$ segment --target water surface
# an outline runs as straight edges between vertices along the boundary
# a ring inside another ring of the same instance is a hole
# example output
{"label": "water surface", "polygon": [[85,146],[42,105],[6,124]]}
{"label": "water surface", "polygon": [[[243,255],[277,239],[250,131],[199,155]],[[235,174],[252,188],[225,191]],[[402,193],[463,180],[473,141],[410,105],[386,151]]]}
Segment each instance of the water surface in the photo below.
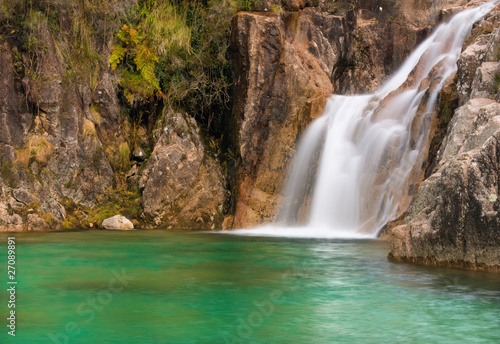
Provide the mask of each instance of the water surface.
{"label": "water surface", "polygon": [[[0,343],[487,343],[500,342],[500,275],[449,269],[432,268],[392,263],[386,260],[387,243],[375,240],[300,239],[238,236],[204,233],[171,233],[160,231],[111,232],[102,231],[61,233],[16,233],[18,289],[16,295],[17,326],[15,340],[7,335],[7,327],[1,326]],[[0,279],[3,286],[0,315],[3,320],[7,317],[6,271]],[[6,234],[0,234],[0,261],[6,266]]]}

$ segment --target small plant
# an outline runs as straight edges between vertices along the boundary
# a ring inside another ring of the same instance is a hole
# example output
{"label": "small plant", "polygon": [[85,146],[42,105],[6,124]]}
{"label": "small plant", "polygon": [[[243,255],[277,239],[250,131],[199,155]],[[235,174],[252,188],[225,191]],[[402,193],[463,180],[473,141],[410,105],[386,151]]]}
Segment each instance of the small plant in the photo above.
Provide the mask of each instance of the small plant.
{"label": "small plant", "polygon": [[255,8],[258,3],[258,0],[240,0],[238,1],[237,2],[237,6],[238,10],[243,11],[251,11]]}
{"label": "small plant", "polygon": [[17,169],[17,165],[13,164],[10,160],[3,160],[0,164],[0,175],[3,180],[6,181],[8,186],[12,188],[17,188],[18,186]]}
{"label": "small plant", "polygon": [[89,109],[91,114],[92,120],[92,122],[96,125],[100,125],[102,120],[100,113],[95,105],[91,105]]}
{"label": "small plant", "polygon": [[43,219],[46,224],[51,228],[56,228],[60,223],[59,221],[55,219],[53,215],[49,213],[43,213],[39,214],[40,218]]}
{"label": "small plant", "polygon": [[498,73],[496,73],[494,77],[494,82],[495,82],[493,86],[493,90],[495,94],[499,92],[500,86],[500,74]]}
{"label": "small plant", "polygon": [[143,210],[140,200],[141,196],[139,190],[128,190],[124,188],[115,189],[109,188],[104,193],[98,197],[99,203],[90,208],[76,203],[72,200],[67,198],[62,200],[61,203],[65,208],[67,216],[63,223],[63,228],[68,230],[88,228],[90,224],[100,226],[104,219],[120,214],[134,221],[139,220]]}
{"label": "small plant", "polygon": [[276,14],[279,15],[281,15],[285,13],[285,12],[281,5],[279,4],[272,4],[271,7],[271,11]]}

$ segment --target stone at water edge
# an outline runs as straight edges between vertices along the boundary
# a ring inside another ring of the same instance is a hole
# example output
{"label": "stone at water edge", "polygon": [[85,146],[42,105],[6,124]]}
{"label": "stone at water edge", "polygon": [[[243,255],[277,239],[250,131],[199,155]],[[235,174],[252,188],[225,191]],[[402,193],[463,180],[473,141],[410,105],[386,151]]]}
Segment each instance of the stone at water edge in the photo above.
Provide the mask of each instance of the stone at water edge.
{"label": "stone at water edge", "polygon": [[127,230],[134,229],[134,225],[133,224],[130,220],[123,216],[119,215],[115,215],[115,216],[105,219],[102,223],[101,227],[105,228],[106,229],[123,230]]}

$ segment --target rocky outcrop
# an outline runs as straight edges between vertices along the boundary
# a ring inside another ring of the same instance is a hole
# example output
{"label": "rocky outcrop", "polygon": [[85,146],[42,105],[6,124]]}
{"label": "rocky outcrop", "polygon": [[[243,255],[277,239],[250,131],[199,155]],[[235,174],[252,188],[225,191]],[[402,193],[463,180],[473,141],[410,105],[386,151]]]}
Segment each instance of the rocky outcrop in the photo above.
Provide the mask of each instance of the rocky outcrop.
{"label": "rocky outcrop", "polygon": [[[326,100],[331,93],[349,94],[373,91],[400,65],[418,43],[430,33],[430,29],[450,13],[465,5],[468,1],[443,1],[430,6],[421,2],[383,1],[368,1],[354,5],[345,1],[312,3],[283,1],[281,5],[286,12],[281,13],[263,12],[256,13],[240,12],[233,19],[232,35],[233,67],[235,75],[235,127],[233,133],[240,159],[235,188],[235,214],[232,228],[249,227],[275,220],[281,203],[281,194],[290,163],[295,151],[297,139],[310,122],[321,114]],[[262,2],[260,9],[264,11],[276,2]]]}
{"label": "rocky outcrop", "polygon": [[[314,21],[323,22],[331,29],[327,34],[333,37],[341,36],[345,19],[321,13],[311,7],[298,14],[291,14],[286,18],[276,15],[249,13],[238,13],[233,20],[233,31],[232,42],[234,50],[236,138],[241,158],[234,227],[244,227],[253,226],[268,221],[274,217],[280,202],[280,190],[287,172],[287,167],[294,153],[295,141],[310,121],[321,114],[327,97],[334,91],[329,76],[336,58],[342,54],[342,48],[338,42],[331,44],[323,32],[314,25]],[[312,37],[308,39],[308,33],[315,37],[315,55],[309,49],[312,43]],[[322,61],[318,55],[329,57]]]}
{"label": "rocky outcrop", "polygon": [[473,33],[459,60],[458,80],[457,87],[460,107],[456,111],[449,125],[446,137],[438,153],[436,166],[429,178],[422,183],[403,223],[390,232],[390,245],[389,258],[398,261],[500,271],[500,203],[498,195],[500,194],[500,114],[499,91],[500,77],[499,58],[500,44],[499,11],[494,11],[483,20],[474,28]]}
{"label": "rocky outcrop", "polygon": [[[240,12],[233,17],[231,42],[234,77],[233,117],[226,124],[224,139],[233,143],[223,164],[207,148],[206,140],[195,121],[181,111],[162,111],[164,104],[160,104],[134,123],[126,113],[130,109],[117,86],[117,77],[107,64],[113,39],[112,34],[120,28],[120,17],[138,3],[134,0],[128,0],[106,5],[105,19],[92,9],[71,8],[71,4],[38,4],[32,9],[37,18],[26,28],[36,44],[27,49],[22,31],[10,30],[0,40],[0,230],[29,230],[59,228],[65,223],[71,228],[83,221],[87,225],[101,222],[103,216],[97,216],[100,206],[112,207],[116,200],[134,198],[131,202],[134,221],[167,228],[213,229],[223,227],[248,227],[274,220],[281,203],[281,191],[298,138],[310,122],[321,114],[327,97],[332,93],[355,93],[372,91],[393,72],[437,22],[471,2],[464,0],[440,0],[432,3],[392,0],[355,2],[344,0],[333,1],[269,0],[252,3],[256,12]],[[480,62],[481,73],[460,77],[458,89],[463,104],[471,97],[486,97],[489,86],[496,87],[497,65],[491,59]],[[463,63],[471,65],[489,43],[480,43]],[[230,178],[232,202],[228,202],[226,174],[232,174],[233,162],[236,166],[235,178]],[[91,16],[90,36],[79,31]],[[44,10],[59,13],[56,19],[48,20]],[[72,56],[75,49],[87,49],[83,55]],[[90,38],[81,44],[73,44],[75,39]],[[136,187],[141,191],[126,189]]]}
{"label": "rocky outcrop", "polygon": [[133,224],[130,220],[123,216],[119,215],[115,215],[114,217],[108,218],[103,221],[101,226],[106,229],[115,230],[129,230],[134,229],[134,225]]}
{"label": "rocky outcrop", "polygon": [[[2,187],[0,191],[0,199],[7,207],[9,216],[4,218],[1,227],[5,229],[19,229],[19,219],[14,215],[23,213],[22,207],[32,207],[34,212],[31,216],[21,216],[26,229],[47,229],[50,225],[36,214],[43,215],[53,225],[61,224],[65,217],[64,207],[59,203],[64,197],[92,207],[96,203],[97,197],[113,182],[113,170],[102,148],[103,142],[99,135],[100,125],[92,115],[91,110],[93,93],[88,85],[76,83],[64,77],[67,73],[65,62],[56,50],[56,44],[47,21],[40,21],[34,33],[43,47],[35,59],[26,52],[20,52],[7,41],[2,41],[0,55],[1,60],[0,83],[2,98],[0,102],[2,127],[0,131],[1,159],[2,166],[0,175]],[[97,95],[100,91],[114,96],[109,105],[117,104],[115,85],[106,81],[107,75],[103,74],[95,91]],[[119,136],[118,123],[111,126],[113,138]],[[36,64],[36,74],[26,69],[29,64]],[[25,76],[20,80],[20,66],[22,60]],[[115,106],[115,123],[119,116],[119,109]],[[108,112],[114,107],[107,105]]]}
{"label": "rocky outcrop", "polygon": [[194,119],[186,115],[171,111],[166,114],[164,124],[157,133],[158,138],[151,157],[145,166],[139,181],[139,187],[142,191],[142,201],[145,216],[159,226],[171,229],[220,229],[223,219],[223,208],[228,192],[224,189],[225,181],[220,165],[212,157],[207,154],[200,135],[200,130]]}

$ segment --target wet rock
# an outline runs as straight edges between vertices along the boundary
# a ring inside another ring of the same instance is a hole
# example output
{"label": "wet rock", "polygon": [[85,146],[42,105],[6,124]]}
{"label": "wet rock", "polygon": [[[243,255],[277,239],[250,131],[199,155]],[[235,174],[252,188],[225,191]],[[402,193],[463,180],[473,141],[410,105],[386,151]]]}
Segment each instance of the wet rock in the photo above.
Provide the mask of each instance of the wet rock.
{"label": "wet rock", "polygon": [[134,226],[132,222],[125,217],[120,215],[116,215],[114,216],[106,219],[102,222],[101,226],[106,229],[117,230],[127,230],[134,229]]}

